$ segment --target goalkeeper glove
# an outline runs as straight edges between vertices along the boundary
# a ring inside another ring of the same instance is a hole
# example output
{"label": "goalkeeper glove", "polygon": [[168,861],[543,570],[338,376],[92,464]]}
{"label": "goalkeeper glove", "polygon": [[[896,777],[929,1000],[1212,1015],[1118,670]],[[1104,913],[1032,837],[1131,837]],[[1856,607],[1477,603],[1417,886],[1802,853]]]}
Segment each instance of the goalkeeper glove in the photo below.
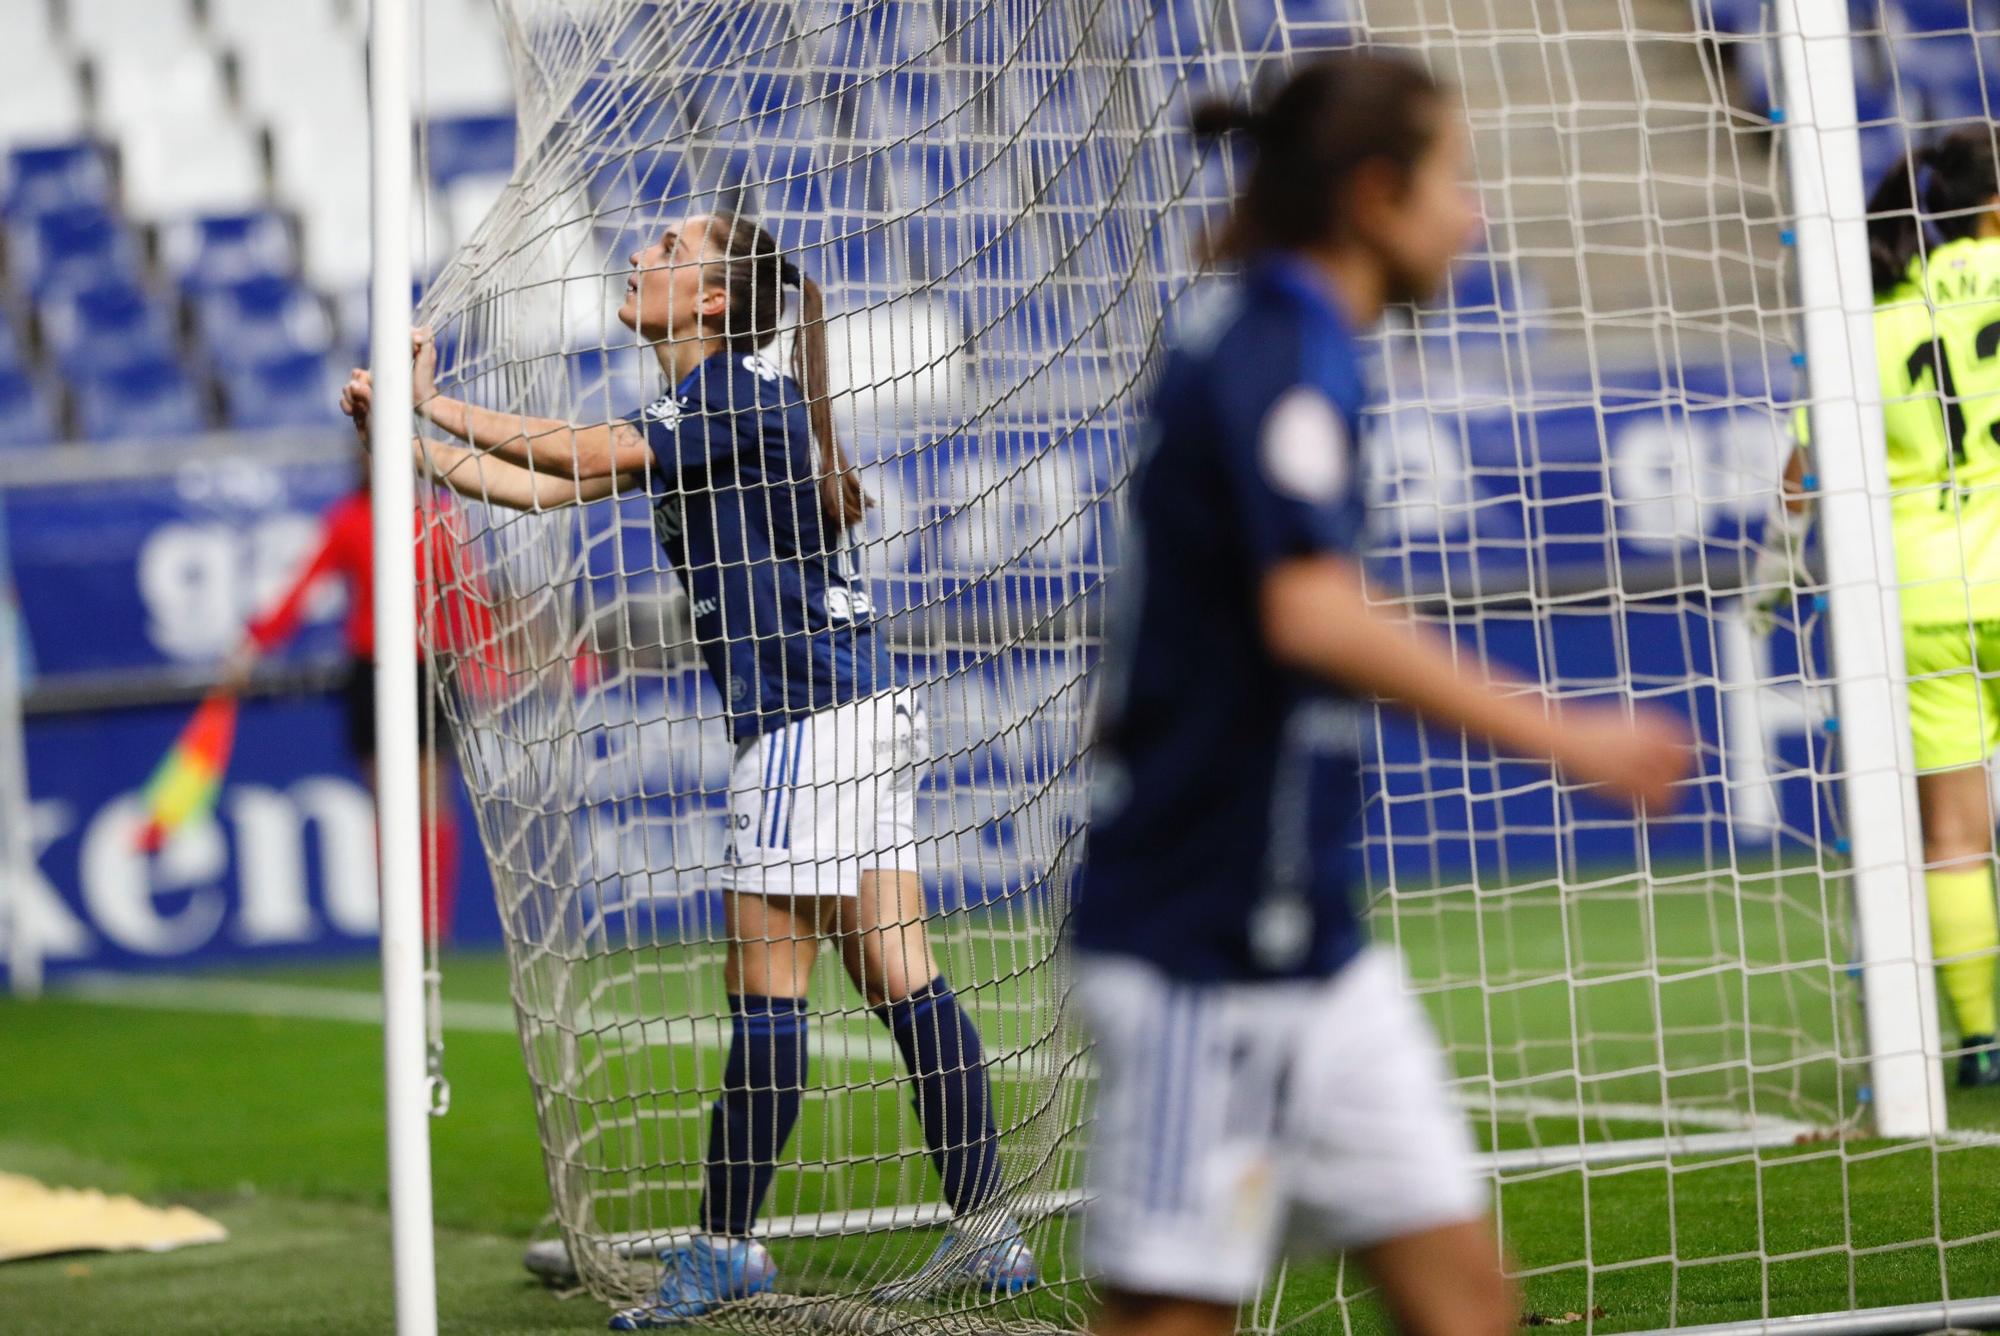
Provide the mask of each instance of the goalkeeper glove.
{"label": "goalkeeper glove", "polygon": [[1750,570],[1745,591],[1746,615],[1753,635],[1769,635],[1775,627],[1779,609],[1790,599],[1805,572],[1805,552],[1813,517],[1809,505],[1795,510],[1782,497],[1765,520],[1762,538]]}

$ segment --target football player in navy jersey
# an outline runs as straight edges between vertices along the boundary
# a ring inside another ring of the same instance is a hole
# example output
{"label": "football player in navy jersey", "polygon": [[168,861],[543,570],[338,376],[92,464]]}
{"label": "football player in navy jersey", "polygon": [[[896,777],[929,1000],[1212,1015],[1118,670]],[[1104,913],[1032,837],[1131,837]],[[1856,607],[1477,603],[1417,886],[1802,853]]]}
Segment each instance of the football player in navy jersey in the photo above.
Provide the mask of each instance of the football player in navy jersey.
{"label": "football player in navy jersey", "polygon": [[1252,156],[1242,194],[1211,248],[1238,268],[1212,308],[1187,322],[1161,368],[1132,493],[1130,533],[1100,699],[1091,830],[1071,920],[1078,1005],[1095,1042],[1100,1075],[1084,1238],[1088,1271],[1102,1280],[1098,1336],[1224,1336],[1282,1248],[1351,1251],[1370,1270],[1402,1331],[1466,1336],[1513,1331],[1517,1317],[1436,1040],[1387,951],[1367,945],[1350,881],[1373,701],[1389,701],[1514,754],[1543,757],[1635,804],[1665,803],[1692,760],[1684,729],[1672,716],[1611,706],[1564,708],[1481,670],[1448,642],[1371,604],[1357,558],[1364,520],[1356,443],[1364,395],[1357,340],[1389,304],[1427,298],[1475,232],[1476,210],[1462,176],[1468,151],[1454,103],[1416,64],[1359,52],[1303,66],[1259,108],[1210,103],[1194,115],[1199,136],[1239,135]]}
{"label": "football player in navy jersey", "polygon": [[[675,1326],[773,1287],[776,1268],[751,1231],[798,1113],[807,1073],[806,986],[822,940],[836,940],[847,971],[893,1036],[913,1079],[916,1111],[955,1222],[928,1265],[882,1298],[920,1297],[957,1284],[1013,1294],[1038,1284],[1037,1266],[1014,1221],[993,1202],[1002,1180],[989,1084],[979,1035],[941,974],[928,942],[914,831],[915,786],[926,759],[926,714],[877,637],[867,594],[852,573],[845,536],[869,503],[836,439],[828,396],[822,295],[752,219],[718,214],[687,219],[635,254],[619,318],[654,348],[670,390],[627,421],[585,426],[489,410],[438,393],[430,336],[416,335],[415,399],[419,413],[468,445],[416,442],[419,466],[467,497],[529,510],[644,490],[654,498],[656,534],[691,597],[697,645],[724,700],[737,752],[731,781],[729,862],[723,873],[729,942],[725,973],[732,1014],[731,1044],[711,1121],[699,1234],[669,1253],[658,1298],[612,1318],[615,1330]],[[764,353],[780,334],[788,290],[799,293],[794,365],[789,374]],[[365,418],[371,384],[356,371],[343,398],[348,411]]]}

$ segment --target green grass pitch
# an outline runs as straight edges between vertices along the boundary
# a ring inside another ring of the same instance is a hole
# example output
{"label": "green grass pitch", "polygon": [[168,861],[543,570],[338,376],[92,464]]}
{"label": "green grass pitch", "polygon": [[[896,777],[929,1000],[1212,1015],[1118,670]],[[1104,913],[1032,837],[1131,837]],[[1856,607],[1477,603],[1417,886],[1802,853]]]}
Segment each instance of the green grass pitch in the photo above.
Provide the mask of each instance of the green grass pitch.
{"label": "green grass pitch", "polygon": [[[0,1003],[0,1169],[193,1205],[231,1228],[229,1243],[158,1256],[71,1256],[0,1266],[0,1329],[10,1333],[374,1333],[391,1329],[379,1035],[364,1019],[374,975],[364,963],[209,976],[196,991],[169,982],[109,996],[59,992],[35,1004]],[[1850,1023],[1851,1004],[1827,994],[1830,951],[1809,878],[1774,875],[1738,896],[1697,881],[1646,892],[1615,884],[1589,896],[1443,896],[1404,907],[1395,933],[1462,1075],[1489,1077],[1497,1097],[1474,1120],[1488,1148],[1520,1149],[1659,1133],[1634,1108],[1668,1099],[1724,1117],[1731,1108],[1838,1116],[1851,1101],[1854,1074],[1806,1057],[1829,1028]],[[1853,1139],[1643,1162],[1520,1168],[1505,1175],[1497,1203],[1530,1313],[1547,1316],[1601,1309],[1596,1330],[1623,1331],[1787,1313],[2000,1294],[2000,1146],[1973,1137],[1941,1149]],[[603,1329],[602,1305],[545,1291],[520,1268],[521,1249],[546,1215],[547,1195],[518,1040],[505,1030],[506,968],[496,956],[459,956],[445,965],[452,1112],[433,1124],[442,1324],[446,1332],[571,1332]],[[1274,1317],[1289,1332],[1343,1331],[1334,1296],[1354,1282],[1332,1264],[1294,1269]],[[866,1260],[855,1248],[920,1252],[933,1235],[854,1245],[796,1242],[773,1246],[787,1279],[804,1286]],[[916,1141],[888,1068],[842,1099],[871,1103],[836,1127],[802,1125],[807,1142],[871,1126]],[[1953,1097],[1955,1128],[2000,1127],[2000,1091]],[[1034,1311],[1061,1318],[1085,1295],[1047,1295]],[[1483,991],[1459,984],[1477,967],[1501,986]],[[1046,1233],[1044,1250],[1068,1247],[1068,1229]],[[1356,1325],[1378,1330],[1379,1319],[1362,1306]]]}

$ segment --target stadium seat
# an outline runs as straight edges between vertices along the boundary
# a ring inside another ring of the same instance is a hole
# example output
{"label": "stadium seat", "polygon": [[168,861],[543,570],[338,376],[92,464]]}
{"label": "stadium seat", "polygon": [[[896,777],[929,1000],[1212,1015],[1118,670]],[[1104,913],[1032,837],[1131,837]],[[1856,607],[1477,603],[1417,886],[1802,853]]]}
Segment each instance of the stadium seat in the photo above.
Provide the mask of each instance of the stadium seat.
{"label": "stadium seat", "polygon": [[74,139],[84,130],[87,120],[81,78],[74,61],[59,51],[24,43],[16,45],[10,32],[7,42],[0,42],[0,144],[43,143]]}
{"label": "stadium seat", "polygon": [[195,328],[210,363],[218,367],[235,367],[303,353],[322,357],[332,346],[334,331],[326,308],[317,296],[289,276],[267,274],[220,286],[197,296],[194,302]]}
{"label": "stadium seat", "polygon": [[1859,135],[1864,192],[1871,194],[1888,172],[1900,168],[1909,148],[1909,132],[1903,123],[1889,123],[1860,129]]}
{"label": "stadium seat", "polygon": [[[1277,12],[1292,51],[1337,50],[1353,46],[1358,38],[1356,17],[1345,0],[1276,0]],[[1270,49],[1261,44],[1248,46],[1246,33],[1246,49]]]}
{"label": "stadium seat", "polygon": [[324,354],[301,352],[287,356],[269,357],[229,369],[221,378],[227,426],[239,429],[252,429],[336,424],[342,420],[338,405],[339,383]]}
{"label": "stadium seat", "polygon": [[572,403],[582,421],[597,421],[631,414],[659,394],[660,372],[649,350],[637,348],[592,349],[571,355],[568,360]]}
{"label": "stadium seat", "polygon": [[1895,16],[1893,25],[1908,33],[1934,33],[1980,31],[1990,29],[1994,16],[1990,5],[1977,2],[1968,5],[1968,0],[1892,0],[1890,7]]}
{"label": "stadium seat", "polygon": [[509,181],[508,173],[462,175],[452,181],[443,191],[441,219],[452,243],[462,244],[471,237],[479,225],[498,203]]}
{"label": "stadium seat", "polygon": [[78,435],[86,440],[146,439],[190,435],[206,430],[209,424],[199,389],[183,367],[168,354],[121,364],[103,364],[85,368],[73,379]]}
{"label": "stadium seat", "polygon": [[614,158],[596,170],[589,193],[599,217],[608,228],[621,231],[640,226],[650,229],[665,216],[661,211],[662,201],[690,201],[699,191],[693,170],[677,152],[664,150]]}
{"label": "stadium seat", "polygon": [[248,211],[263,202],[267,191],[261,140],[227,112],[219,114],[166,117],[129,127],[122,141],[124,199],[129,213],[140,220],[151,221],[194,215]]}
{"label": "stadium seat", "polygon": [[513,114],[438,118],[429,121],[425,143],[428,169],[433,181],[444,187],[464,176],[510,176],[515,164],[516,128]]}
{"label": "stadium seat", "polygon": [[294,127],[334,130],[344,127],[359,136],[366,127],[366,80],[363,47],[350,36],[334,31],[297,29],[274,41],[269,35],[238,51],[236,63],[238,84],[244,109],[250,116],[271,125],[274,135]]}
{"label": "stadium seat", "polygon": [[0,365],[0,446],[38,445],[57,441],[61,436],[54,397],[43,383],[25,369],[17,366]]}
{"label": "stadium seat", "polygon": [[76,377],[89,374],[93,369],[172,357],[175,345],[174,330],[166,313],[140,284],[127,280],[108,280],[54,295],[41,304],[40,315],[44,339],[66,375]]}
{"label": "stadium seat", "polygon": [[351,36],[350,31],[342,26],[340,0],[283,0],[282,4],[268,0],[205,0],[204,9],[210,31],[240,52],[260,46],[283,44],[290,33],[302,31],[309,34]]}
{"label": "stadium seat", "polygon": [[369,275],[371,250],[368,232],[370,220],[367,198],[324,201],[302,218],[302,270],[307,279],[322,291],[339,292],[365,285]]}
{"label": "stadium seat", "polygon": [[433,117],[493,113],[511,106],[513,90],[505,47],[489,10],[477,10],[451,0],[427,8],[415,92],[419,109]]}
{"label": "stadium seat", "polygon": [[298,269],[298,254],[290,224],[283,215],[269,209],[184,219],[162,226],[158,236],[159,259],[167,276],[183,292],[194,293],[266,274],[292,274]]}
{"label": "stadium seat", "polygon": [[4,185],[0,185],[0,213],[11,218],[82,206],[106,206],[113,200],[110,177],[101,148],[93,142],[81,140],[63,143],[13,148],[6,156]]}
{"label": "stadium seat", "polygon": [[318,205],[331,201],[346,201],[358,194],[366,197],[369,187],[368,146],[365,119],[360,122],[276,122],[271,127],[273,159],[273,192],[278,202],[310,217]]}
{"label": "stadium seat", "polygon": [[18,221],[10,231],[14,286],[38,301],[57,292],[118,278],[130,279],[138,271],[138,250],[120,217],[95,204],[49,211]]}
{"label": "stadium seat", "polygon": [[105,51],[93,60],[94,121],[114,138],[134,129],[191,120],[214,122],[229,117],[228,100],[220,66],[214,54],[198,44],[158,52],[141,47],[123,47]]}
{"label": "stadium seat", "polygon": [[816,176],[790,176],[773,180],[764,186],[758,214],[761,223],[772,234],[780,249],[813,273],[825,261],[821,251],[826,238],[827,208],[824,190]]}
{"label": "stadium seat", "polygon": [[157,54],[195,46],[198,38],[190,0],[63,0],[63,36],[74,49],[92,56],[124,49]]}
{"label": "stadium seat", "polygon": [[1763,31],[1766,7],[1765,0],[1693,0],[1696,31],[1733,35],[1752,35]]}

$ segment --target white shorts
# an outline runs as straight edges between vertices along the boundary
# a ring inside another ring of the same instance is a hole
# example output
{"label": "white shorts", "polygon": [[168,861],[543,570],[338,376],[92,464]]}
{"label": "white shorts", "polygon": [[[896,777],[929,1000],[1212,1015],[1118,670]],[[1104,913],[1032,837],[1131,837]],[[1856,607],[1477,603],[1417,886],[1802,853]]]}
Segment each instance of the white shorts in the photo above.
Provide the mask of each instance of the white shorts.
{"label": "white shorts", "polygon": [[1254,1295],[1280,1253],[1325,1254],[1482,1217],[1488,1209],[1487,1188],[1474,1169],[1469,1129],[1447,1096],[1443,1058],[1428,1019],[1402,986],[1395,956],[1368,949],[1330,980],[1214,985],[1183,984],[1130,957],[1084,956],[1077,963],[1075,998],[1095,1044],[1099,1083],[1087,1177],[1090,1199],[1082,1247],[1089,1272],[1128,1292],[1236,1304]]}
{"label": "white shorts", "polygon": [[924,710],[916,693],[906,687],[824,710],[745,743],[733,763],[729,809],[730,839],[722,883],[730,891],[779,896],[855,895],[862,871],[916,872],[915,802],[918,777],[929,756]]}

